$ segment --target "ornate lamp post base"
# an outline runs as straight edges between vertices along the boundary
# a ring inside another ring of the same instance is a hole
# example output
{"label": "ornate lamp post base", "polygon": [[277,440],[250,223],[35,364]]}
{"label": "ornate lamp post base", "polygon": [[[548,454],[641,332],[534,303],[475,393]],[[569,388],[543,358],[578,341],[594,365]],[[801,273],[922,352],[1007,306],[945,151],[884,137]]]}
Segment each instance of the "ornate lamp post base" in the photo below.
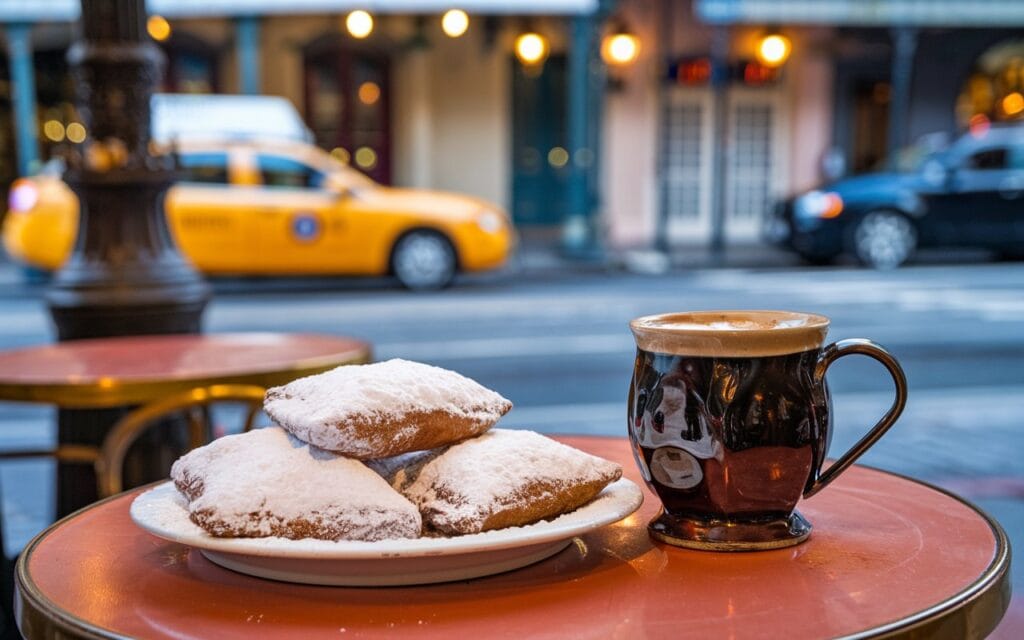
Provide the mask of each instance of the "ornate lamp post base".
{"label": "ornate lamp post base", "polygon": [[[82,0],[82,39],[74,44],[68,54],[76,89],[78,110],[88,132],[89,140],[66,153],[68,169],[65,178],[80,200],[79,227],[74,251],[45,296],[60,340],[126,335],[200,332],[202,312],[210,296],[209,286],[178,251],[168,228],[163,205],[164,195],[176,176],[174,158],[150,143],[150,99],[162,76],[164,57],[146,33],[145,0]],[[171,461],[185,449],[184,428],[164,428],[141,440],[126,464],[125,480],[127,487],[164,476]],[[57,437],[63,443],[98,445],[123,410],[61,410]],[[96,498],[95,479],[91,469],[72,465],[58,466],[58,512],[62,515]]]}

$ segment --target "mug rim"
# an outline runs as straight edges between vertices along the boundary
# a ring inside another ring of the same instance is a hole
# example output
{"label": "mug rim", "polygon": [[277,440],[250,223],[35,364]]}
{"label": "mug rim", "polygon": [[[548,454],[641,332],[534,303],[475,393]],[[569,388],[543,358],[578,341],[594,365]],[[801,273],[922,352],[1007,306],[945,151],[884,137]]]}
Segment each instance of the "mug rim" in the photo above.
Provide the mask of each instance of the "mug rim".
{"label": "mug rim", "polygon": [[[639,349],[650,352],[677,355],[724,357],[761,357],[793,354],[820,348],[824,343],[830,323],[829,317],[819,314],[780,310],[704,310],[661,313],[634,318],[629,324]],[[746,323],[727,327],[713,325],[737,321]],[[800,320],[800,324],[776,324]],[[763,326],[769,322],[773,322],[772,326]]]}

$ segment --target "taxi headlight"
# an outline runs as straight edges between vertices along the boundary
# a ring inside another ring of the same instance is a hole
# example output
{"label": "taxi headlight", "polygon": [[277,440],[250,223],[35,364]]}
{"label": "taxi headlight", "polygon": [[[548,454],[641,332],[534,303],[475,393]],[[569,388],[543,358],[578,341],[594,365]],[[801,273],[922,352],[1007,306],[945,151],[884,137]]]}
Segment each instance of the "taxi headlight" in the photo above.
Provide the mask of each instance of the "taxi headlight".
{"label": "taxi headlight", "polygon": [[477,215],[477,224],[480,229],[488,233],[498,233],[504,226],[504,217],[500,214],[494,211],[486,210]]}
{"label": "taxi headlight", "polygon": [[37,187],[31,182],[27,180],[17,180],[12,185],[8,197],[8,206],[11,211],[20,212],[27,212],[33,209],[39,201],[39,193]]}
{"label": "taxi headlight", "polygon": [[834,218],[842,213],[844,205],[841,197],[835,192],[810,191],[796,199],[795,206],[795,213],[798,217],[807,218]]}

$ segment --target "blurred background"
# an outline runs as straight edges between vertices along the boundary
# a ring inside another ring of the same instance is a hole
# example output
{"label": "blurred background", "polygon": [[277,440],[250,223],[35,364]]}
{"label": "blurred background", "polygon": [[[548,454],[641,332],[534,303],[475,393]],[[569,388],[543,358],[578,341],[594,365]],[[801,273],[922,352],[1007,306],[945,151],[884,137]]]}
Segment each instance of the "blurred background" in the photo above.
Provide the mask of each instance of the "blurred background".
{"label": "blurred background", "polygon": [[[830,315],[833,338],[870,337],[890,349],[905,366],[912,392],[905,417],[862,461],[946,486],[980,504],[1004,524],[1019,549],[1024,542],[1024,264],[1015,261],[1024,255],[1024,4],[1008,0],[821,0],[500,0],[353,2],[345,0],[149,0],[148,35],[166,56],[166,69],[153,105],[152,140],[175,154],[178,180],[166,199],[167,216],[180,249],[210,279],[215,293],[203,322],[206,331],[291,331],[352,335],[373,342],[376,358],[405,357],[456,369],[515,401],[508,424],[552,433],[624,434],[625,398],[634,352],[626,322],[639,314],[703,308],[791,308]],[[73,248],[79,203],[62,179],[67,157],[84,156],[96,167],[115,166],[122,151],[112,140],[94,138],[77,106],[68,54],[79,20],[78,0],[0,1],[0,189],[6,196],[0,279],[0,348],[43,343],[54,339],[42,292]],[[6,550],[11,556],[52,518],[52,464],[21,460],[0,466]],[[832,455],[851,445],[884,411],[891,399],[889,378],[878,365],[844,360],[829,374],[839,416]],[[13,450],[54,440],[52,409],[5,403],[0,414],[0,446]],[[1024,628],[1024,605],[1017,599],[1004,624]],[[1018,562],[1013,584],[1024,587]]]}

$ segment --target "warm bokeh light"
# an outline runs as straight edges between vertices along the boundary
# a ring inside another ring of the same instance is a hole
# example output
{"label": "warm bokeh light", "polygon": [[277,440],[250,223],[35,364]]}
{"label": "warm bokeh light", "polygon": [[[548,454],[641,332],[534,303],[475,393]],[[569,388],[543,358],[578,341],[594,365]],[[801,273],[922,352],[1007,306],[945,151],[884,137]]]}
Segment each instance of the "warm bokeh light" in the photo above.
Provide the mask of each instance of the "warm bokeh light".
{"label": "warm bokeh light", "polygon": [[372,148],[363,146],[356,150],[355,157],[356,164],[361,168],[369,170],[376,166],[377,162],[377,154]]}
{"label": "warm bokeh light", "polygon": [[1019,92],[1013,92],[1003,97],[1001,104],[1003,112],[1008,115],[1016,115],[1024,111],[1024,96]]}
{"label": "warm bokeh light", "polygon": [[640,51],[640,41],[635,35],[624,32],[608,34],[602,41],[601,52],[602,58],[606,64],[620,66],[630,64],[636,60]]}
{"label": "warm bokeh light", "polygon": [[515,53],[520,62],[526,65],[537,65],[542,63],[546,59],[549,52],[549,46],[547,40],[540,34],[533,32],[527,32],[518,36],[515,42]]}
{"label": "warm bokeh light", "polygon": [[151,15],[147,21],[147,31],[152,38],[159,42],[167,40],[171,34],[171,27],[169,23],[163,16],[157,15]]}
{"label": "warm bokeh light", "polygon": [[46,121],[43,125],[43,135],[49,140],[53,142],[59,142],[64,140],[66,134],[64,125],[57,120],[52,119]]}
{"label": "warm bokeh light", "polygon": [[469,24],[469,18],[465,11],[458,9],[453,9],[446,12],[442,17],[442,28],[445,34],[452,38],[457,38],[463,35],[467,31]]}
{"label": "warm bokeh light", "polygon": [[770,67],[778,67],[785,63],[791,52],[791,44],[789,39],[782,35],[778,34],[770,34],[761,39],[758,45],[757,54],[758,60],[763,64]]}
{"label": "warm bokeh light", "polygon": [[344,164],[348,164],[350,161],[350,153],[345,148],[341,147],[335,147],[330,151],[330,155],[335,159]]}
{"label": "warm bokeh light", "polygon": [[78,122],[70,122],[66,128],[66,136],[69,141],[76,144],[84,142],[87,136],[87,132],[83,124]]}
{"label": "warm bokeh light", "polygon": [[991,126],[991,120],[984,114],[979,113],[971,116],[969,120],[969,124],[968,128],[971,135],[976,138],[984,137],[988,132]]}
{"label": "warm bokeh light", "polygon": [[558,146],[551,148],[548,154],[548,161],[550,165],[556,168],[560,168],[565,166],[569,159],[569,155],[565,148]]}
{"label": "warm bokeh light", "polygon": [[377,83],[370,81],[366,81],[359,86],[358,93],[359,100],[364,104],[369,105],[373,105],[379,100],[381,93],[380,87]]}
{"label": "warm bokeh light", "polygon": [[374,29],[374,21],[372,16],[367,11],[361,10],[355,10],[348,14],[345,22],[346,28],[351,35],[356,38],[361,39],[368,37]]}

